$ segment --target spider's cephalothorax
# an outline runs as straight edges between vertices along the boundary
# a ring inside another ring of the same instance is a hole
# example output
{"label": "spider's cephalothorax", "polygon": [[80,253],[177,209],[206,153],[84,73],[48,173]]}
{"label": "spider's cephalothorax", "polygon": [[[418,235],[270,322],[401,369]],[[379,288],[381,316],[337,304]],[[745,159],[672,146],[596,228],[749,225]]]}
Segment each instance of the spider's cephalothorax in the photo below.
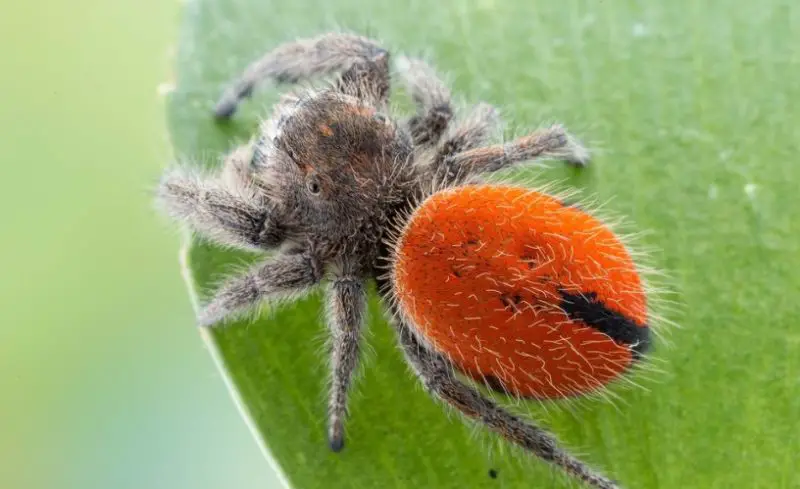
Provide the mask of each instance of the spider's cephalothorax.
{"label": "spider's cephalothorax", "polygon": [[181,166],[166,173],[158,193],[165,211],[219,244],[277,253],[219,288],[199,316],[200,325],[209,326],[249,310],[261,302],[296,296],[325,281],[331,337],[332,379],[329,406],[329,439],[332,450],[342,450],[349,386],[358,362],[368,280],[376,280],[408,363],[431,394],[518,445],[594,487],[608,489],[618,486],[559,447],[552,435],[487,399],[466,377],[514,397],[557,398],[591,393],[623,374],[649,346],[646,300],[639,274],[626,249],[608,227],[579,208],[521,186],[481,184],[480,176],[540,158],[558,158],[578,166],[588,162],[587,151],[560,126],[551,126],[502,144],[485,144],[498,121],[495,109],[480,103],[464,116],[456,118],[447,88],[424,61],[401,58],[395,64],[418,109],[407,121],[389,115],[390,55],[372,40],[349,34],[330,34],[283,45],[252,64],[224,94],[215,109],[217,118],[229,118],[260,81],[295,82],[318,75],[336,74],[334,83],[285,95],[251,142],[229,154],[219,174],[201,175]]}
{"label": "spider's cephalothorax", "polygon": [[329,90],[307,94],[283,109],[273,131],[267,131],[253,146],[254,156],[250,163],[250,176],[244,174],[275,207],[271,217],[284,234],[285,239],[300,246],[309,245],[314,247],[317,259],[322,263],[346,261],[350,272],[356,275],[369,274],[394,209],[408,201],[414,186],[411,163],[412,143],[404,128],[396,124],[383,113],[380,106],[352,96]]}

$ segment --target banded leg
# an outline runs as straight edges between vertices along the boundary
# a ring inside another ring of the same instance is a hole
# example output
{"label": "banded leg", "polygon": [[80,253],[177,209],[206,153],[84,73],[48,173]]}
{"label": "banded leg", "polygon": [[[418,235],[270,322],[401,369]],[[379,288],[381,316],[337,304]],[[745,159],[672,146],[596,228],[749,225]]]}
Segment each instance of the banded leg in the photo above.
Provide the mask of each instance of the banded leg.
{"label": "banded leg", "polygon": [[467,116],[450,127],[437,151],[435,164],[440,165],[449,157],[457,153],[478,147],[485,143],[501,123],[497,109],[488,103],[481,103],[474,106]]}
{"label": "banded leg", "polygon": [[202,176],[189,169],[177,168],[166,173],[159,186],[157,197],[159,204],[174,218],[187,224],[195,231],[221,244],[233,246],[240,248],[261,250],[275,247],[283,241],[283,234],[273,216],[273,206],[253,189],[245,183],[239,152],[231,156],[228,182]]}
{"label": "banded leg", "polygon": [[213,297],[200,314],[198,320],[200,326],[211,326],[225,319],[250,310],[263,301],[276,300],[303,293],[322,279],[322,268],[316,257],[305,252],[288,255],[279,255],[273,259],[255,266],[243,274],[232,278],[218,289]]}
{"label": "banded leg", "polygon": [[349,389],[359,360],[361,332],[363,325],[366,306],[366,294],[363,282],[355,277],[339,277],[332,282],[328,296],[328,319],[332,341],[331,362],[332,380],[329,401],[329,445],[333,451],[338,452],[344,447],[344,423],[348,413],[347,405]]}
{"label": "banded leg", "polygon": [[383,109],[388,99],[390,88],[389,53],[384,50],[366,59],[356,62],[341,75],[337,81],[335,87],[337,91],[369,101],[379,106]]}
{"label": "banded leg", "polygon": [[408,91],[417,107],[417,112],[408,123],[413,140],[415,146],[435,146],[446,130],[454,114],[451,104],[451,93],[444,83],[430,66],[422,60],[404,57],[400,57],[396,63],[400,75]]}
{"label": "banded leg", "polygon": [[314,38],[301,40],[281,45],[249,65],[240,77],[230,84],[218,101],[215,108],[216,117],[222,119],[230,118],[235,112],[241,100],[250,96],[257,85],[266,80],[273,80],[278,83],[295,83],[301,80],[346,69],[356,62],[373,59],[386,52],[375,41],[356,35],[340,33],[329,33]]}
{"label": "banded leg", "polygon": [[469,418],[475,419],[494,431],[540,458],[557,466],[593,488],[600,489],[619,489],[616,483],[594,471],[581,461],[564,451],[553,436],[544,430],[514,415],[483,396],[475,389],[456,378],[453,367],[441,356],[428,350],[418,342],[406,325],[398,324],[399,340],[407,360],[427,390],[432,394],[456,409]]}
{"label": "banded leg", "polygon": [[552,158],[561,159],[577,166],[584,166],[588,163],[589,157],[588,151],[571,135],[561,125],[554,125],[545,129],[541,129],[507,143],[475,148],[457,153],[444,158],[441,169],[449,183],[458,183],[470,176],[502,170],[518,163],[545,158]]}

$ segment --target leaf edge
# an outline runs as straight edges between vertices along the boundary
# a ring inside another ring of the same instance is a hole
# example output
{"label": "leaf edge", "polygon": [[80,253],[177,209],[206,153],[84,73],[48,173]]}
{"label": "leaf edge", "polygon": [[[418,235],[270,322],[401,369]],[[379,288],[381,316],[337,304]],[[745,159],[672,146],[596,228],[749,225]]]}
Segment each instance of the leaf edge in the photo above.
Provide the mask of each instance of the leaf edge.
{"label": "leaf edge", "polygon": [[[288,478],[280,465],[277,461],[267,443],[258,428],[251,413],[237,389],[228,369],[225,361],[210,328],[203,328],[197,327],[200,338],[224,384],[229,395],[263,457],[274,473],[282,489],[293,489]],[[188,233],[184,233],[178,253],[178,258],[181,276],[185,284],[191,305],[195,316],[200,312],[200,300],[190,263],[190,253],[193,245],[192,238]]]}

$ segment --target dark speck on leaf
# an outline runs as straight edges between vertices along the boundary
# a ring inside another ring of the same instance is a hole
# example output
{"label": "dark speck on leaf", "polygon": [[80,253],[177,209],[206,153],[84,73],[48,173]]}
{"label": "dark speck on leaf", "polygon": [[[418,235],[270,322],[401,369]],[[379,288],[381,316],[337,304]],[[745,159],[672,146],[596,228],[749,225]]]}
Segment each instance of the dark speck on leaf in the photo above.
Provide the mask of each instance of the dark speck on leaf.
{"label": "dark speck on leaf", "polygon": [[498,477],[498,473],[497,470],[493,469],[488,470],[488,474],[491,479],[495,479]]}

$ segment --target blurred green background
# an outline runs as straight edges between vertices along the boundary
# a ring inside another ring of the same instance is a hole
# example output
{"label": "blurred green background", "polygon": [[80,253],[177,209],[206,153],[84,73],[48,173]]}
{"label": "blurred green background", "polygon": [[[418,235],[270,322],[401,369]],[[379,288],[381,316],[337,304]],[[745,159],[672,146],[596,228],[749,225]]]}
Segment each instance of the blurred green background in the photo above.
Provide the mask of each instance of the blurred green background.
{"label": "blurred green background", "polygon": [[156,87],[169,80],[172,63],[169,47],[175,42],[181,5],[176,1],[47,0],[27,2],[0,1],[0,143],[2,219],[0,305],[0,489],[78,489],[270,487],[273,479],[256,446],[236,412],[194,328],[193,315],[177,266],[178,235],[152,209],[149,193],[171,155],[166,135],[163,101]]}
{"label": "blurred green background", "polygon": [[[790,101],[798,99],[800,12],[795,1],[694,3],[622,2],[511,3],[493,0],[460,3],[452,23],[445,6],[434,16],[422,0],[397,15],[403,4],[322,1],[312,16],[307,2],[260,3],[259,16],[243,5],[218,11],[239,20],[206,36],[208,52],[254,57],[265,45],[342,21],[380,29],[380,35],[413,51],[432,47],[444,70],[460,73],[454,84],[459,94],[504,103],[510,122],[523,126],[565,117],[569,127],[600,139],[607,156],[578,185],[617,199],[615,206],[653,233],[649,239],[664,249],[663,263],[676,277],[687,311],[668,351],[667,371],[651,393],[634,391],[628,395],[643,411],[626,408],[653,436],[631,450],[626,438],[643,438],[637,430],[618,431],[606,451],[589,451],[598,459],[636,472],[640,459],[659,461],[633,475],[651,479],[649,487],[742,487],[798,487],[793,465],[799,441],[798,366],[798,246],[797,155],[800,123]],[[267,488],[276,482],[238,415],[193,325],[192,312],[177,264],[179,237],[152,209],[150,192],[170,157],[163,95],[171,80],[181,4],[174,0],[43,0],[24,3],[0,1],[0,196],[2,200],[0,373],[0,489]],[[180,122],[182,151],[225,150],[231,134],[220,131],[207,116],[209,103],[223,80],[245,60],[227,56],[225,63],[197,66],[196,85],[186,84]],[[593,439],[601,445],[603,424],[579,423],[565,414],[555,420],[573,440]],[[402,400],[417,403],[428,426],[446,422],[441,410],[417,390]],[[537,60],[507,76],[506,71],[538,38]],[[307,402],[321,409],[317,370],[308,369]],[[266,350],[275,340],[251,341],[261,330],[230,330],[244,342]],[[250,104],[237,123],[239,137],[254,123],[259,104]],[[529,27],[518,5],[542,18],[556,21]],[[269,418],[293,438],[295,426],[288,418]],[[401,368],[387,356],[371,376]],[[510,46],[481,59],[480,48],[503,43]],[[241,360],[259,374],[266,357]],[[305,327],[318,327],[317,312],[308,310]],[[661,20],[665,32],[649,34],[645,28]],[[623,425],[626,418],[611,412],[604,419]],[[381,383],[371,382],[364,397],[380,392]],[[364,412],[355,427],[366,432],[368,418]],[[362,432],[363,457],[373,456]],[[602,54],[582,58],[583,47]],[[580,14],[585,7],[599,17]]]}

